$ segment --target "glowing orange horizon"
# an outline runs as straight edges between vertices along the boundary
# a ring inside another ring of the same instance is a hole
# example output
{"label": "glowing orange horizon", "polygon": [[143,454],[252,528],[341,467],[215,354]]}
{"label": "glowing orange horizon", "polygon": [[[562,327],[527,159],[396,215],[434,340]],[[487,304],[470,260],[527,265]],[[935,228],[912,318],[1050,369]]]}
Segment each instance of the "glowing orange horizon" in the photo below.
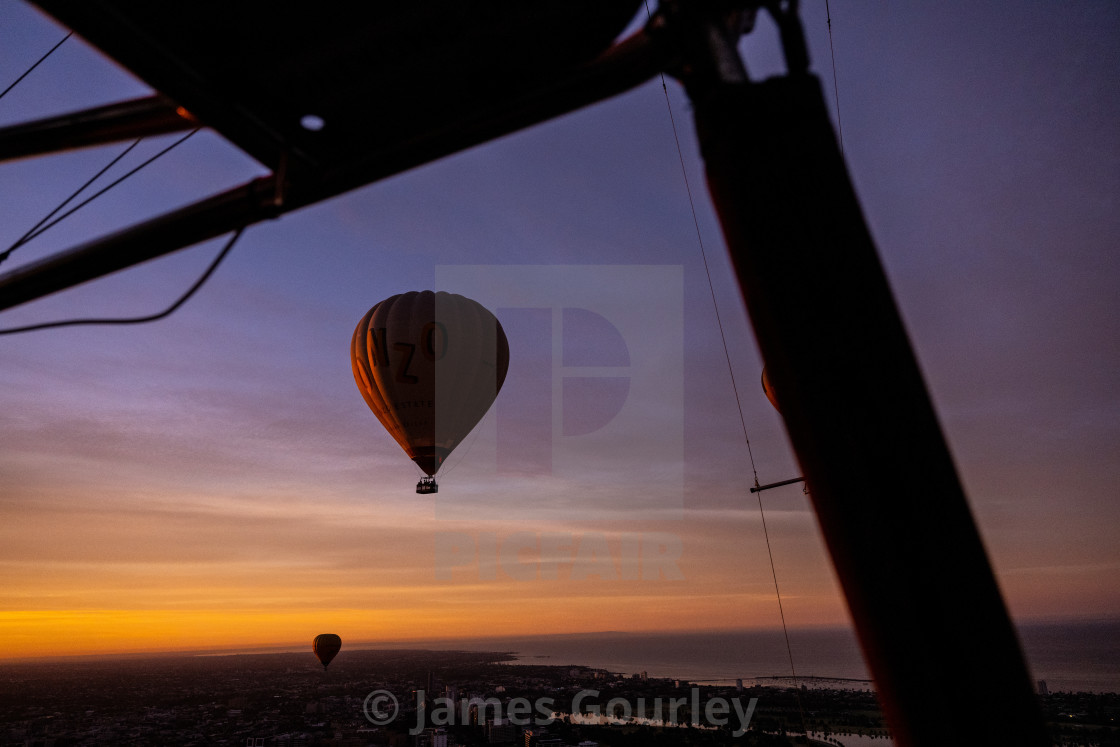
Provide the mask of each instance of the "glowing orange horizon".
{"label": "glowing orange horizon", "polygon": [[[683,599],[679,615],[664,615],[665,599],[652,598],[629,607],[646,613],[661,608],[660,617],[607,615],[604,600],[591,598],[574,608],[570,600],[560,601],[542,615],[519,615],[510,609],[495,610],[482,607],[457,611],[454,617],[436,607],[390,610],[338,609],[278,612],[241,610],[70,610],[0,611],[0,638],[4,660],[69,656],[310,647],[313,636],[323,632],[338,633],[346,643],[361,643],[363,647],[452,640],[537,636],[617,630],[648,633],[773,627],[771,621],[760,615],[746,617],[741,614],[705,615]],[[821,620],[818,624],[844,624],[844,620]]]}

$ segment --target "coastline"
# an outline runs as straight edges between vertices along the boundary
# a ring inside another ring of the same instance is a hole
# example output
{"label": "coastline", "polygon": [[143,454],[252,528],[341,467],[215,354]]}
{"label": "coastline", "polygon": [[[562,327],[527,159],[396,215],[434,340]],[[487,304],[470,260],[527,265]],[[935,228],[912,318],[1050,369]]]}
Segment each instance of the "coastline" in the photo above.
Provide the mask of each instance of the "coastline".
{"label": "coastline", "polygon": [[[510,665],[533,664],[595,668],[628,675],[644,673],[651,677],[684,680],[701,684],[732,684],[737,680],[764,685],[787,681],[795,670],[799,680],[827,679],[859,689],[870,687],[869,676],[853,632],[848,627],[790,629],[793,670],[781,630],[702,631],[659,633],[613,631],[533,636],[500,636],[399,641],[353,640],[344,636],[343,650],[402,650],[504,652]],[[1120,693],[1120,619],[1023,623],[1018,628],[1034,681],[1045,680],[1049,692]],[[180,651],[103,653],[80,656],[14,657],[0,661],[0,665],[41,662],[119,661],[176,657],[210,657],[311,652],[309,642],[301,644]]]}

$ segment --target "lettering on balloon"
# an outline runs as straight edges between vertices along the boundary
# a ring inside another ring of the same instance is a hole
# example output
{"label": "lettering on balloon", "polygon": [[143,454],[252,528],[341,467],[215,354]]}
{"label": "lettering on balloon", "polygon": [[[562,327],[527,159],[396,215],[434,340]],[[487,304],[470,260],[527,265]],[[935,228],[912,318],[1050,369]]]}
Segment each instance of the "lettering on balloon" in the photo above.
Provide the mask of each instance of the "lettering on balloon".
{"label": "lettering on balloon", "polygon": [[370,359],[373,366],[389,365],[389,359],[387,345],[387,333],[386,328],[382,327],[375,329],[371,328],[367,330],[367,347],[370,352]]}
{"label": "lettering on balloon", "polygon": [[416,346],[411,343],[398,342],[393,345],[394,350],[398,350],[405,354],[403,361],[397,361],[399,363],[395,372],[395,378],[396,382],[401,383],[415,384],[419,381],[418,377],[408,373],[415,352]]}
{"label": "lettering on balloon", "polygon": [[[356,383],[370,409],[409,456],[429,475],[435,474],[444,458],[478,422],[492,403],[505,378],[509,356],[507,340],[497,319],[477,302],[455,294],[427,291],[398,294],[374,305],[358,324],[351,342],[351,360]],[[439,391],[441,413],[436,413],[436,368],[443,374]],[[438,445],[434,423],[437,414],[442,416]],[[436,306],[442,308],[446,322],[435,320]],[[451,348],[449,327],[455,327],[455,349]]]}
{"label": "lettering on balloon", "polygon": [[426,324],[421,332],[421,352],[428,361],[434,362],[440,360],[445,356],[448,346],[448,338],[446,326],[440,322],[433,321]]}

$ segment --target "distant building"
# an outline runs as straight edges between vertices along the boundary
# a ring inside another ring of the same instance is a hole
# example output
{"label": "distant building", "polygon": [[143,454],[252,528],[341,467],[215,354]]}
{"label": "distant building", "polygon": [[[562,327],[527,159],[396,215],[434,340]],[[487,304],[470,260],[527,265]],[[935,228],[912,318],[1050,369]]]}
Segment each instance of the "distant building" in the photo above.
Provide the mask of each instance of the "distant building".
{"label": "distant building", "polygon": [[1037,683],[1038,694],[1041,696],[1049,695],[1048,687],[1045,680],[1038,680]]}
{"label": "distant building", "polygon": [[524,747],[538,747],[542,742],[548,733],[546,728],[535,728],[533,729],[526,729],[523,734],[524,743]]}
{"label": "distant building", "polygon": [[516,741],[519,731],[518,727],[510,723],[504,723],[499,720],[496,722],[489,722],[486,727],[487,739],[488,744],[497,744],[512,743]]}
{"label": "distant building", "polygon": [[421,734],[416,735],[414,743],[416,747],[448,747],[448,735],[443,728],[429,728],[424,730]]}
{"label": "distant building", "polygon": [[741,679],[736,679],[736,689],[739,693],[743,691],[743,680]]}

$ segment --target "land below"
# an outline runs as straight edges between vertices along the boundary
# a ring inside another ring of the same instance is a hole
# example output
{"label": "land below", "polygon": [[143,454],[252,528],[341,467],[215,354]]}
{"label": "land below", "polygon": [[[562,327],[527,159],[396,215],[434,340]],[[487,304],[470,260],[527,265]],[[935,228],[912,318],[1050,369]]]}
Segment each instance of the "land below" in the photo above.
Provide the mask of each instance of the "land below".
{"label": "land below", "polygon": [[[258,747],[331,744],[352,747],[439,747],[528,744],[543,747],[609,747],[689,745],[889,745],[889,732],[874,693],[864,688],[710,685],[613,673],[576,664],[517,664],[513,652],[398,650],[343,651],[326,671],[309,652],[27,662],[0,664],[0,745],[251,745]],[[1041,697],[1056,744],[1120,745],[1116,729],[1120,698],[1114,694],[1056,693]]]}

